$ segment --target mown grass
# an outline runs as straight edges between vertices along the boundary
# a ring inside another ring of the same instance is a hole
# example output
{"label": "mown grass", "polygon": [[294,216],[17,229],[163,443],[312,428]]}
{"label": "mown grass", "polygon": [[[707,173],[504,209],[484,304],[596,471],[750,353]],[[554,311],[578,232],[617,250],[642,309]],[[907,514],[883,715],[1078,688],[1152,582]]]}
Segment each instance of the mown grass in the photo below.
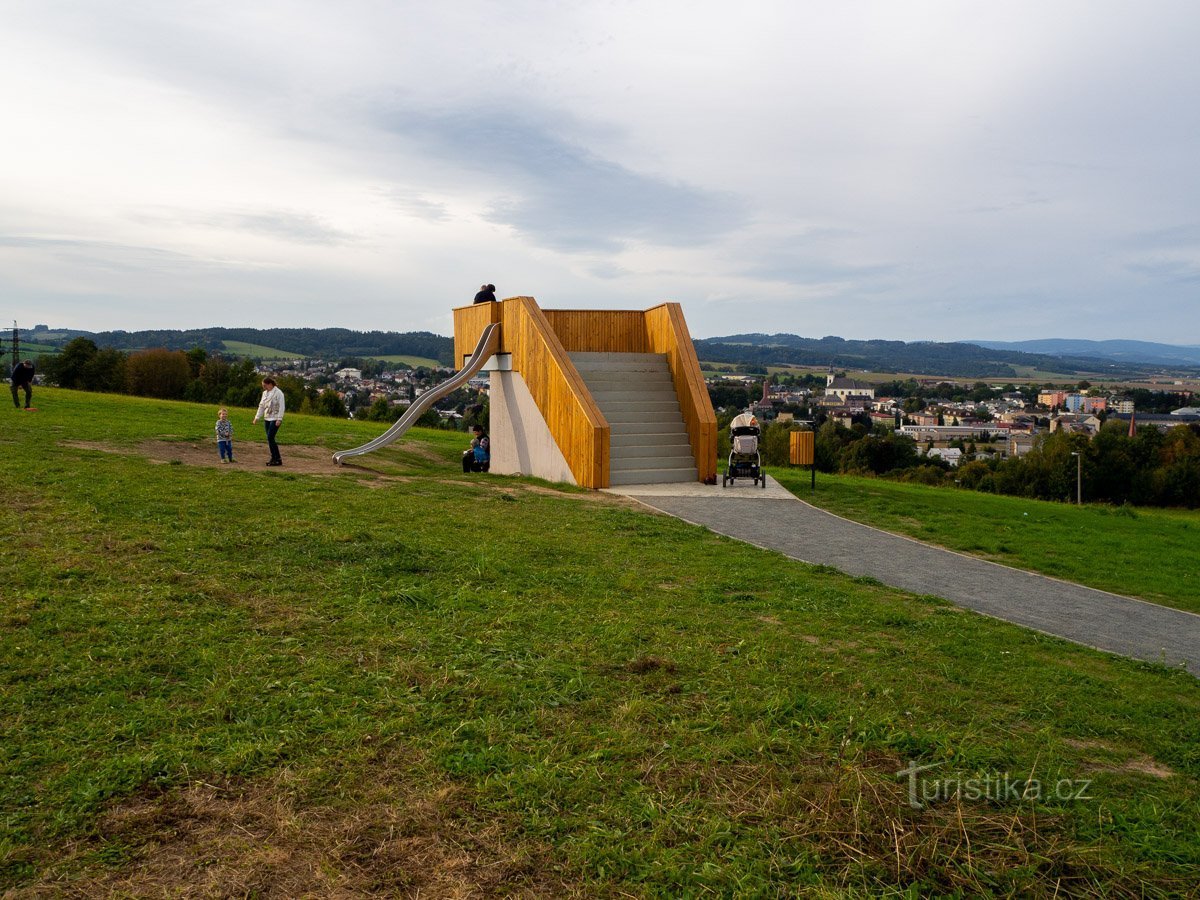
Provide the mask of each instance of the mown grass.
{"label": "mown grass", "polygon": [[292,353],[288,351],[248,342],[229,340],[222,341],[225,350],[236,356],[269,360],[302,358],[304,354]]}
{"label": "mown grass", "polygon": [[[148,442],[208,439],[212,417],[207,407],[44,390],[38,414],[13,413],[3,431],[5,515],[0,572],[0,885],[21,892],[310,895],[343,892],[506,893],[599,896],[974,894],[1160,896],[1188,894],[1200,878],[1200,684],[1188,674],[1108,656],[815,566],[806,566],[608,498],[501,477],[462,476],[455,468],[462,436],[428,431],[354,470],[324,473],[165,464],[146,456]],[[897,772],[916,759],[947,779],[999,775],[1087,785],[1088,799],[955,797],[912,808]],[[368,424],[289,416],[284,446],[350,447],[376,431]]]}
{"label": "mown grass", "polygon": [[807,469],[777,467],[770,472],[802,499],[849,519],[995,561],[1200,614],[1200,574],[1193,563],[1200,543],[1200,512],[1097,504],[1073,505],[853,476],[818,474],[815,494]]}
{"label": "mown grass", "polygon": [[408,355],[381,355],[368,358],[377,359],[385,362],[404,363],[414,368],[422,367],[435,368],[444,365],[437,360],[430,358]]}

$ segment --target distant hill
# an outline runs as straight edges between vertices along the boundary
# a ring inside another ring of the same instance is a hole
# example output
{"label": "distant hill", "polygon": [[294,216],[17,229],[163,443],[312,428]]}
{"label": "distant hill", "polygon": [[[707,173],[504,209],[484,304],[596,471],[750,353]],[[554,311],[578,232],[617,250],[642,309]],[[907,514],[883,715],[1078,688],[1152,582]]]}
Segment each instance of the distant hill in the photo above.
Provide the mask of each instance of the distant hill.
{"label": "distant hill", "polygon": [[1100,374],[1113,377],[1135,376],[1151,372],[1151,364],[1073,354],[1032,353],[1011,349],[985,347],[974,343],[911,342],[878,340],[848,340],[834,336],[807,338],[791,334],[766,335],[755,333],[695,340],[698,356],[705,361],[734,364],[827,366],[887,372],[907,372],[958,378],[1018,378],[1018,367],[1027,367],[1069,375]]}
{"label": "distant hill", "polygon": [[1055,338],[1015,342],[975,341],[970,342],[982,347],[1001,350],[1009,350],[1058,356],[1083,356],[1119,362],[1169,366],[1200,366],[1200,346],[1183,346],[1131,340],[1111,340],[1099,341]]}
{"label": "distant hill", "polygon": [[452,364],[453,339],[427,332],[408,332],[404,333],[377,331],[362,332],[339,328],[267,328],[214,328],[207,329],[91,332],[35,329],[25,333],[24,341],[61,345],[76,337],[87,337],[103,348],[133,350],[159,347],[186,350],[199,346],[211,352],[224,352],[229,344],[262,348],[265,356],[276,358],[281,355],[302,358],[318,358],[334,360],[347,357],[415,357],[435,360],[446,365]]}

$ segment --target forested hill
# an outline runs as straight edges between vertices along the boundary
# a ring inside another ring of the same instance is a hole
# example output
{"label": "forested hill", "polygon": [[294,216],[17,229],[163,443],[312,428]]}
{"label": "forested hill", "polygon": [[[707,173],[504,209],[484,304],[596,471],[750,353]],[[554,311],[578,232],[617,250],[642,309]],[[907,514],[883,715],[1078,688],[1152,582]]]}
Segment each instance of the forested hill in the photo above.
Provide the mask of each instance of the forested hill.
{"label": "forested hill", "polygon": [[832,366],[841,369],[860,369],[885,372],[906,372],[953,377],[1009,378],[1018,376],[1018,365],[1066,374],[1086,373],[1137,374],[1148,370],[1147,366],[1079,356],[1063,356],[987,348],[965,343],[911,342],[880,340],[847,340],[839,337],[807,338],[791,334],[743,334],[696,340],[697,354],[702,361],[764,366],[779,365]]}
{"label": "forested hill", "polygon": [[54,338],[41,337],[36,329],[27,335],[28,340],[39,342],[61,342],[74,337],[88,337],[99,346],[127,350],[157,348],[189,350],[199,345],[209,351],[222,351],[226,341],[241,342],[273,348],[299,357],[327,359],[402,355],[429,358],[450,365],[453,357],[453,340],[428,332],[411,332],[357,331],[341,328],[270,328],[214,328],[186,330],[116,331],[93,333],[74,331],[53,334]]}

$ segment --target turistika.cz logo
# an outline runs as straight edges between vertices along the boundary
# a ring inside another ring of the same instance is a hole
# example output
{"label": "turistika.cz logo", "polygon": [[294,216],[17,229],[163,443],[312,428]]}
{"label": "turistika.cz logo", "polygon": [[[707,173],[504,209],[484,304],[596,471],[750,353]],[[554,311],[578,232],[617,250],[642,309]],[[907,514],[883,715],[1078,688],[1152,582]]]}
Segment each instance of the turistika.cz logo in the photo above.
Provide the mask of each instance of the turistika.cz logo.
{"label": "turistika.cz logo", "polygon": [[984,800],[997,803],[1053,801],[1087,801],[1093,799],[1088,792],[1092,779],[1058,779],[1047,781],[1032,777],[1016,778],[1007,773],[985,773],[977,776],[936,778],[924,777],[922,773],[943,766],[942,762],[921,765],[911,760],[907,767],[897,772],[895,777],[908,779],[907,791],[910,807],[921,810],[928,804],[948,801],[956,797],[965,800]]}

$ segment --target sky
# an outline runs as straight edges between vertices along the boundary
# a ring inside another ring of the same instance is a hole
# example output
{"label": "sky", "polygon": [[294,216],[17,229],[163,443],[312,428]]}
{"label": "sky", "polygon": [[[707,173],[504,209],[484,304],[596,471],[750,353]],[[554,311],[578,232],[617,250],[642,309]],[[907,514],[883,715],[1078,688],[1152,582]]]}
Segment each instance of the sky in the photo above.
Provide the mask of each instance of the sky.
{"label": "sky", "polygon": [[907,340],[1126,338],[1200,346],[1200,5],[1191,0],[1004,0],[794,0],[573,1],[243,0],[0,0],[0,317],[20,323],[91,330],[208,327],[329,327],[453,333],[451,308],[469,303],[482,282],[495,283],[498,296],[533,295],[544,308],[640,309],[678,300],[696,338],[751,332]]}

